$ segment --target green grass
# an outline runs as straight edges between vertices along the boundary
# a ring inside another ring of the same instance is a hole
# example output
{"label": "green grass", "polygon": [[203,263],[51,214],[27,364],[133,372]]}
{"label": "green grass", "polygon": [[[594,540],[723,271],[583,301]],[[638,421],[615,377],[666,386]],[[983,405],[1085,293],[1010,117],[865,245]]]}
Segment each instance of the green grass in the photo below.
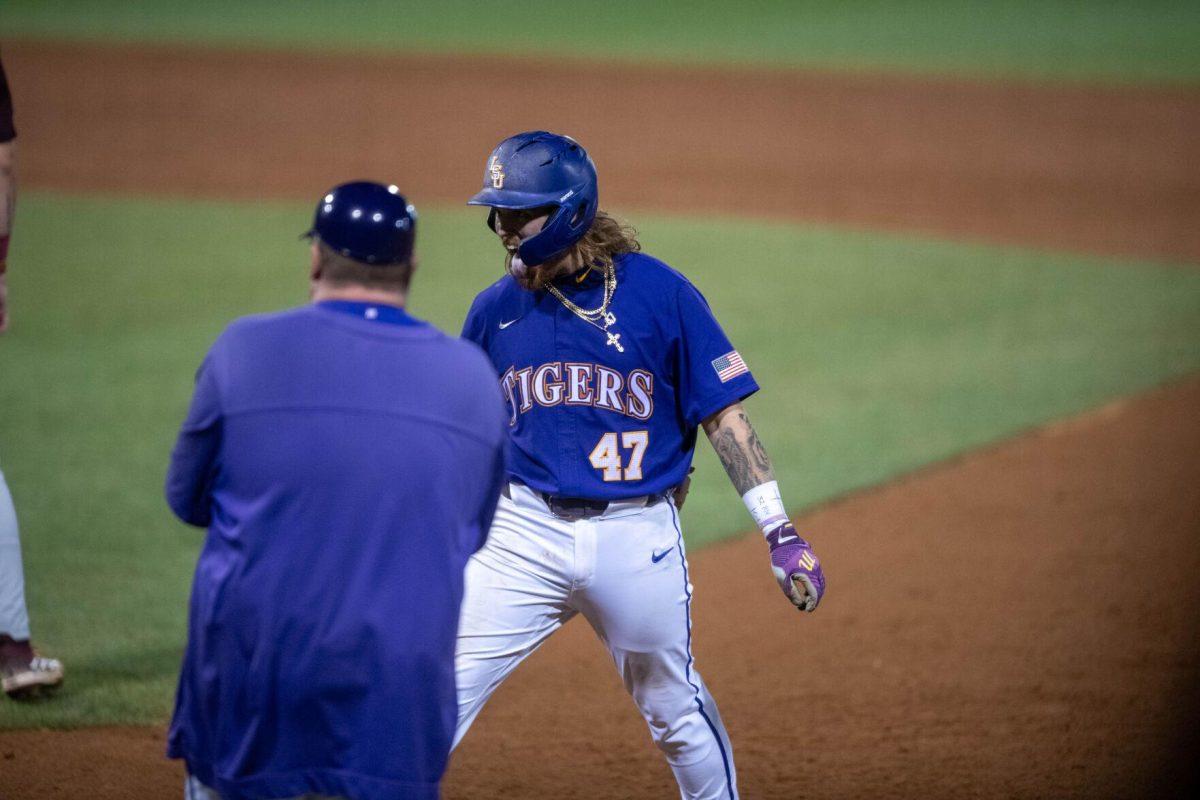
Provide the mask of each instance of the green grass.
{"label": "green grass", "polygon": [[[0,340],[0,458],[15,497],[21,522],[35,639],[66,661],[71,676],[57,702],[34,706],[0,705],[0,727],[158,721],[168,713],[181,649],[190,573],[202,534],[172,520],[159,490],[170,447],[190,394],[192,375],[210,341],[235,316],[305,302],[306,249],[295,237],[308,221],[307,205],[82,199],[30,192],[22,197],[11,263],[13,330]],[[792,511],[1200,368],[1200,271],[813,227],[639,216],[647,249],[686,271],[705,293],[765,389],[747,405],[774,459]],[[498,250],[472,210],[431,210],[421,217],[422,258],[411,309],[448,329],[456,330],[474,292],[499,274]],[[704,442],[694,488],[683,517],[692,547],[750,527],[748,516]]]}
{"label": "green grass", "polygon": [[876,69],[1002,77],[1191,82],[1200,78],[1200,4],[1184,2],[1087,2],[1083,0],[924,0],[920,2],[765,0],[737,3],[720,0],[671,1],[617,0],[591,4],[557,3],[504,7],[475,0],[361,0],[351,3],[328,0],[212,0],[202,3],[180,0],[9,0],[0,9],[0,28],[6,36],[187,42],[350,51],[443,51],[540,56],[555,55],[694,63],[769,64],[840,69]]}

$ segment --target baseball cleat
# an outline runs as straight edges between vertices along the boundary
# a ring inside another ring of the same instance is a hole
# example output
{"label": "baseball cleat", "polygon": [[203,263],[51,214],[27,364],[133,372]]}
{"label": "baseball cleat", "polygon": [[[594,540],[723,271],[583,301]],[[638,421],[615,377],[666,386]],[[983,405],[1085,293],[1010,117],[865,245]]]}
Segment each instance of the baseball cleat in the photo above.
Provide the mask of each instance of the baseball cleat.
{"label": "baseball cleat", "polygon": [[62,684],[64,677],[64,670],[61,662],[56,659],[35,656],[27,662],[9,662],[0,667],[3,691],[10,697],[17,699],[30,699],[57,689]]}

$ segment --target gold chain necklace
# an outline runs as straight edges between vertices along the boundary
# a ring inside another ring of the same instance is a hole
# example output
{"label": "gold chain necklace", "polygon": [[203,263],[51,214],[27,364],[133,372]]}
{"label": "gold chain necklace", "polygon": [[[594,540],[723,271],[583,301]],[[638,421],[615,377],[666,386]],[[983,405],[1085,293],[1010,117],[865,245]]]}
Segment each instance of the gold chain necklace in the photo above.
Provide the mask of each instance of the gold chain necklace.
{"label": "gold chain necklace", "polygon": [[600,330],[607,336],[606,345],[615,347],[620,352],[624,352],[624,348],[620,341],[620,334],[614,333],[607,329],[617,321],[616,316],[608,310],[617,284],[614,265],[610,263],[605,266],[604,281],[604,293],[601,305],[594,309],[584,309],[565,297],[558,288],[551,283],[547,284],[547,290],[569,310],[579,318]]}

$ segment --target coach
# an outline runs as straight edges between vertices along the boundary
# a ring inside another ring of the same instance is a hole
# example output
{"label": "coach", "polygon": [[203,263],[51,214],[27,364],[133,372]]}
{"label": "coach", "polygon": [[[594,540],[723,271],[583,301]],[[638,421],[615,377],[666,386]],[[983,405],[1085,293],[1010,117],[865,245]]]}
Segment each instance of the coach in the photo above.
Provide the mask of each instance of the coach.
{"label": "coach", "polygon": [[186,762],[188,798],[279,798],[315,795],[379,800],[436,799],[456,722],[453,662],[464,565],[486,538],[503,478],[507,419],[494,371],[480,350],[410,316],[404,309],[413,262],[416,213],[394,186],[360,182],[337,186],[319,201],[312,230],[311,305],[287,311],[237,320],[217,339],[198,371],[193,401],[172,455],[166,486],[167,501],[181,520],[209,529],[194,577],[186,648],[167,753]]}

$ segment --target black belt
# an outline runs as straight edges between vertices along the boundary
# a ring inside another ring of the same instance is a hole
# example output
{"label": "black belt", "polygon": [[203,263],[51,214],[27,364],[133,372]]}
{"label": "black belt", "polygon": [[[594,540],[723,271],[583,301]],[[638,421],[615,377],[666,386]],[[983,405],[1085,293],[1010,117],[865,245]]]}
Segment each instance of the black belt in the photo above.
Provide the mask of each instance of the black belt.
{"label": "black belt", "polygon": [[[621,501],[612,501],[584,498],[567,497],[530,489],[541,498],[553,515],[561,519],[572,520],[585,519],[601,515],[606,512],[612,503]],[[646,507],[650,506],[658,502],[667,496],[670,492],[662,492],[648,497]],[[511,500],[511,491],[507,482],[502,486],[502,494]]]}
{"label": "black belt", "polygon": [[585,498],[577,498],[553,495],[547,492],[538,492],[539,497],[544,501],[553,515],[560,518],[572,520],[589,518],[601,515],[608,509],[610,502],[603,500],[596,500]]}

